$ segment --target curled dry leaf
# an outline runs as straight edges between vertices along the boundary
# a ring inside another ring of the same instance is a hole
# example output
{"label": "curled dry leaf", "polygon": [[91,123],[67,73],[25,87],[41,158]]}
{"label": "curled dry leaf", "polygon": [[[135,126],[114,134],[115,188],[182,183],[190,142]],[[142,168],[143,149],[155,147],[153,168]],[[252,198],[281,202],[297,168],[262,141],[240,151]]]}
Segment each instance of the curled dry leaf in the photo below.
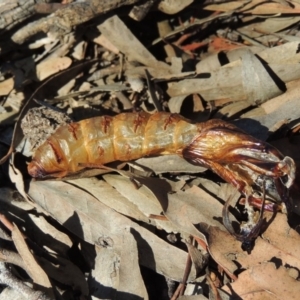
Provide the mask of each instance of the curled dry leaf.
{"label": "curled dry leaf", "polygon": [[[169,96],[174,97],[198,93],[207,101],[219,99],[229,99],[233,101],[247,100],[251,103],[258,101],[263,102],[284,92],[285,88],[283,83],[280,87],[277,86],[278,82],[271,77],[269,69],[285,83],[298,79],[300,76],[297,66],[300,54],[297,52],[298,42],[292,42],[276,47],[258,52],[257,55],[261,60],[257,59],[248,48],[236,50],[238,52],[242,52],[242,58],[220,68],[211,68],[211,66],[202,68],[203,61],[200,62],[198,68],[198,75],[196,79],[187,79],[171,85],[168,90]],[[231,58],[229,53],[227,59]],[[268,64],[264,65],[262,61]]]}
{"label": "curled dry leaf", "polygon": [[288,1],[281,1],[269,3],[266,3],[262,0],[253,0],[251,1],[242,1],[216,4],[210,4],[204,7],[205,9],[215,11],[230,11],[235,10],[233,11],[239,12],[250,13],[254,15],[261,15],[292,14],[298,14],[300,10],[300,5],[296,1],[292,2],[294,4],[290,5]]}
{"label": "curled dry leaf", "polygon": [[[283,88],[279,89],[276,83],[260,60],[258,60],[249,50],[247,54],[237,63],[232,63],[210,72],[199,73],[196,79],[189,79],[183,80],[177,83],[173,83],[168,90],[168,94],[172,97],[176,97],[182,95],[188,95],[192,93],[198,93],[207,101],[219,99],[228,99],[232,101],[248,100],[250,103],[263,102],[284,92],[284,84],[282,84]],[[300,77],[300,73],[295,71],[295,65],[281,65],[276,63],[267,66],[284,82],[288,82],[296,79]],[[265,90],[266,85],[268,88]]]}
{"label": "curled dry leaf", "polygon": [[[283,36],[279,33],[277,33],[299,22],[300,21],[300,17],[296,15],[294,16],[286,16],[286,17],[282,15],[281,18],[267,18],[262,21],[255,24],[249,28],[253,32],[260,32],[262,33],[267,32],[272,33],[276,33],[277,36],[287,39],[287,41],[291,41],[292,42],[295,37],[287,35]],[[242,29],[244,28],[240,28],[240,32],[244,33],[246,32]],[[262,37],[265,34],[261,34]],[[249,30],[246,31],[249,32]]]}
{"label": "curled dry leaf", "polygon": [[210,72],[218,69],[222,66],[234,61],[239,60],[245,55],[245,53],[250,51],[255,54],[261,53],[264,48],[256,46],[248,47],[242,46],[240,47],[229,51],[225,51],[221,52],[225,59],[223,62],[220,58],[220,54],[219,50],[218,53],[210,55],[206,57],[199,62],[197,63],[196,68],[197,73]]}

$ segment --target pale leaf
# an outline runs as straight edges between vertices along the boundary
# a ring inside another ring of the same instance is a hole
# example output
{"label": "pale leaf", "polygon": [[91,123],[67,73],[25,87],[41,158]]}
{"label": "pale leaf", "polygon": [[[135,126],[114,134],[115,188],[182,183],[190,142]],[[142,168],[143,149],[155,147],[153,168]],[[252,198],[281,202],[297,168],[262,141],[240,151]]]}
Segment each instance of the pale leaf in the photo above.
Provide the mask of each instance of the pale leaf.
{"label": "pale leaf", "polygon": [[35,283],[46,288],[50,289],[53,287],[52,286],[47,275],[37,262],[35,258],[29,249],[26,243],[22,234],[19,230],[15,224],[12,231],[12,238],[18,252],[22,258],[26,266],[26,270],[32,278]]}

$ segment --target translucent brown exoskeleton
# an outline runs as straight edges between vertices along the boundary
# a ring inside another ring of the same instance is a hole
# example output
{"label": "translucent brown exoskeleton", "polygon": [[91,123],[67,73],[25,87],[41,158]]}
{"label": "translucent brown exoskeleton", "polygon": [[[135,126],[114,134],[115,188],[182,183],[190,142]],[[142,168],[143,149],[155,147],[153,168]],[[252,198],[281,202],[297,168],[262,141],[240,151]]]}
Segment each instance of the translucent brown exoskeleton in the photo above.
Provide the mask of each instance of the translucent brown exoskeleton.
{"label": "translucent brown exoskeleton", "polygon": [[265,190],[265,194],[270,196],[274,202],[287,201],[287,193],[295,178],[295,162],[289,157],[285,157],[274,147],[247,134],[232,124],[224,121],[215,119],[199,123],[192,123],[179,115],[162,112],[158,112],[151,115],[144,112],[137,113],[123,113],[114,117],[106,116],[96,117],[61,126],[36,150],[28,167],[28,171],[31,176],[37,178],[52,177],[61,178],[80,171],[87,166],[100,166],[115,161],[131,161],[142,157],[173,154],[177,154],[192,164],[204,166],[212,170],[226,181],[234,185],[245,197],[248,203],[263,202],[254,194],[262,190],[261,178],[270,185]]}

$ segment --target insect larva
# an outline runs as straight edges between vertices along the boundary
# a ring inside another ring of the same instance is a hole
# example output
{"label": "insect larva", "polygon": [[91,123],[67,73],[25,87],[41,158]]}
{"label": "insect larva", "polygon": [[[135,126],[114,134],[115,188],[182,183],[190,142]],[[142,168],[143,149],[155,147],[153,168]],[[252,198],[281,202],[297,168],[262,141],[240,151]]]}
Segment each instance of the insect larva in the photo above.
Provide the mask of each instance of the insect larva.
{"label": "insect larva", "polygon": [[82,164],[95,164],[102,165],[116,160],[125,161],[133,160],[144,156],[176,153],[180,154],[180,150],[190,143],[194,137],[201,131],[202,123],[198,124],[191,124],[177,114],[161,113],[157,113],[152,115],[143,112],[139,113],[126,113],[120,114],[114,117],[106,116],[96,117],[65,125],[62,126],[51,136],[35,151],[32,161],[28,166],[29,174],[33,177],[43,177],[47,175],[51,175],[55,177],[60,177],[83,169]]}
{"label": "insect larva", "polygon": [[138,113],[123,113],[114,117],[104,116],[92,118],[61,126],[35,152],[31,161],[28,166],[28,172],[32,177],[41,178],[48,176],[55,177],[62,177],[77,172],[90,165],[103,165],[117,160],[128,161],[140,158],[145,156],[177,154],[193,164],[207,166],[227,181],[234,185],[245,194],[249,194],[249,188],[260,175],[281,180],[286,187],[290,187],[295,177],[295,164],[291,158],[283,156],[276,148],[245,133],[233,125],[221,120],[210,120],[206,122],[193,124],[179,115],[161,112],[150,115],[144,112]]}

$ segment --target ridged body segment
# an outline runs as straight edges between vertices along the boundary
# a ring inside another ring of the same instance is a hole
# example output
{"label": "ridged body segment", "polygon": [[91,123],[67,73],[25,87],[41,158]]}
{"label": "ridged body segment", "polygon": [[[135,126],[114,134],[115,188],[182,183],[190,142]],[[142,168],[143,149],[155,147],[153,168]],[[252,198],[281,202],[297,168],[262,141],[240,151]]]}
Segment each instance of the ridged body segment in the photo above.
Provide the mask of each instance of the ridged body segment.
{"label": "ridged body segment", "polygon": [[84,168],[84,165],[93,164],[102,165],[116,160],[127,161],[150,155],[169,154],[175,153],[180,154],[183,148],[190,144],[196,135],[201,131],[202,125],[190,123],[177,114],[172,114],[161,112],[151,115],[143,112],[141,113],[126,113],[120,114],[114,117],[104,116],[88,119],[62,126],[39,147],[34,154],[32,161],[28,166],[29,174],[33,177],[42,177],[49,175],[56,177],[62,177],[68,174],[77,172]]}

